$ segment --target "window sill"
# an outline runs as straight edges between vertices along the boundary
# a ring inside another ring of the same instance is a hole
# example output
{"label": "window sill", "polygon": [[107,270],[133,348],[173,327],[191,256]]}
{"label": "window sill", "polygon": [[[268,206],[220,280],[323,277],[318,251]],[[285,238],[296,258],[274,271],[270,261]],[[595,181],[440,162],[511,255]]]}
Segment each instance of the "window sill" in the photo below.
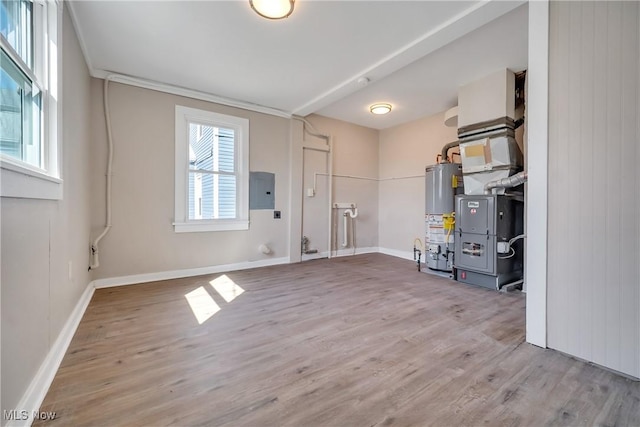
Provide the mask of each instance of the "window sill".
{"label": "window sill", "polygon": [[240,231],[249,229],[249,220],[221,220],[219,221],[201,221],[185,222],[173,223],[175,233],[193,232],[229,231]]}
{"label": "window sill", "polygon": [[43,172],[28,168],[7,159],[3,157],[0,161],[0,196],[4,197],[55,200],[61,200],[63,195],[63,180],[49,175]]}

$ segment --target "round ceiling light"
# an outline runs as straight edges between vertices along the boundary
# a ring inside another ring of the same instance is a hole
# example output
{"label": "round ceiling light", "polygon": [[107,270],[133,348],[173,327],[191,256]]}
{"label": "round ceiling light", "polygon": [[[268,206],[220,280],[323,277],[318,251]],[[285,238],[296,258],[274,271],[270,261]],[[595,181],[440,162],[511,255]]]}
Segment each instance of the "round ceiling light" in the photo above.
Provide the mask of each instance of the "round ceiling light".
{"label": "round ceiling light", "polygon": [[459,107],[457,106],[454,107],[446,111],[444,117],[444,122],[445,126],[449,127],[453,127],[457,128],[458,116]]}
{"label": "round ceiling light", "polygon": [[293,13],[295,0],[249,0],[251,8],[262,17],[274,20],[286,18]]}
{"label": "round ceiling light", "polygon": [[390,104],[386,103],[376,103],[378,104],[374,104],[369,107],[371,113],[378,115],[383,115],[388,113],[391,111],[392,107]]}

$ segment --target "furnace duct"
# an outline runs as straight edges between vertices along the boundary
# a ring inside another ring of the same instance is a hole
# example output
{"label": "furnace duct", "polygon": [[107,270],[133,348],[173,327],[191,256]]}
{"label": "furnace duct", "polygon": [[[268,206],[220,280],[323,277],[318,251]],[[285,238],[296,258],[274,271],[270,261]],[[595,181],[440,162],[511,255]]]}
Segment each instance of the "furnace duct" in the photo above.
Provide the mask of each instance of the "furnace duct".
{"label": "furnace duct", "polygon": [[[470,195],[485,195],[485,187],[490,183],[506,179],[520,171],[522,167],[522,154],[515,139],[515,125],[512,119],[505,117],[504,118],[485,122],[459,129],[460,147],[465,194]],[[496,194],[504,194],[506,186],[492,186],[497,190]]]}
{"label": "furnace duct", "polygon": [[509,177],[494,181],[491,181],[485,184],[484,190],[485,194],[492,194],[494,189],[501,189],[512,188],[522,184],[527,181],[527,172],[523,171]]}

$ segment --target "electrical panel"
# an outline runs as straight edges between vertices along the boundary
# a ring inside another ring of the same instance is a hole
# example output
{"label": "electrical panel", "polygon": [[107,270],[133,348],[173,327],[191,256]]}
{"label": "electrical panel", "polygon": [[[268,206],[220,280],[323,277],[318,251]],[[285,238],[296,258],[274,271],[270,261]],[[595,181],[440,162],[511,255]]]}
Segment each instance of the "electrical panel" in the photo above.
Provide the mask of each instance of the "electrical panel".
{"label": "electrical panel", "polygon": [[249,209],[254,210],[271,210],[275,209],[275,174],[266,172],[250,172],[249,187]]}

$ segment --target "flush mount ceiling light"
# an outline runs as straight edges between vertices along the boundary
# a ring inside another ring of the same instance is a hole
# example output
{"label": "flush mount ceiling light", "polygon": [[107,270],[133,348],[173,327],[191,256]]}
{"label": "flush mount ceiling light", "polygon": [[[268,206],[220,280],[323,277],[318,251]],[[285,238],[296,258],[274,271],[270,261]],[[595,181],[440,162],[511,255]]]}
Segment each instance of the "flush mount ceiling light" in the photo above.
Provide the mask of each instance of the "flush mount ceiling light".
{"label": "flush mount ceiling light", "polygon": [[446,111],[444,117],[444,122],[445,126],[449,127],[453,127],[457,128],[458,116],[459,107],[457,106],[454,107]]}
{"label": "flush mount ceiling light", "polygon": [[369,107],[371,113],[378,115],[383,115],[388,113],[391,111],[392,107],[390,104],[386,103],[376,103],[378,104],[374,104]]}
{"label": "flush mount ceiling light", "polygon": [[253,10],[261,16],[265,18],[274,20],[286,18],[291,15],[294,9],[294,4],[295,0],[249,0],[250,5]]}

